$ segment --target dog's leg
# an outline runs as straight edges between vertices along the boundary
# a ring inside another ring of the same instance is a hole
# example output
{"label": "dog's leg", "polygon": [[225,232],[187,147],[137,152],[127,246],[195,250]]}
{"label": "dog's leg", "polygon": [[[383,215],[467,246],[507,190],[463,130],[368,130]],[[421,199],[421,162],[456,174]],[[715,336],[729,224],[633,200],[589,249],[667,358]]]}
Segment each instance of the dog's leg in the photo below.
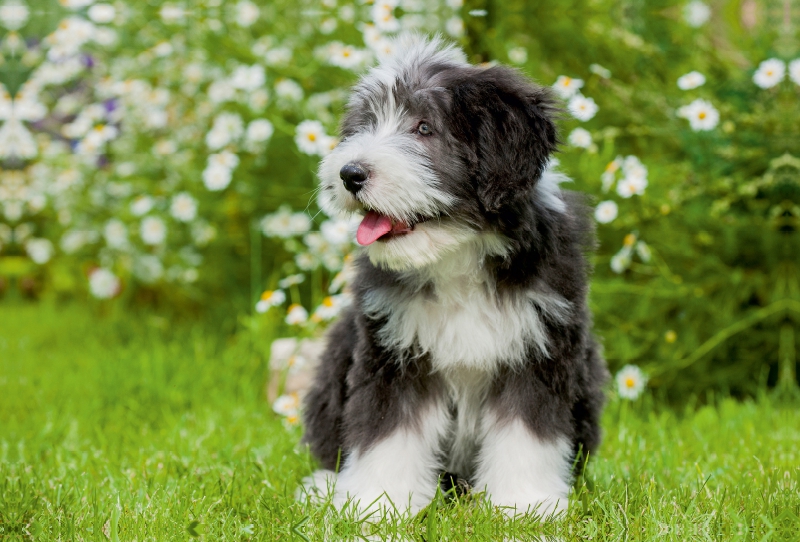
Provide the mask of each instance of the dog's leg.
{"label": "dog's leg", "polygon": [[544,439],[537,437],[520,418],[504,419],[488,414],[484,421],[485,435],[478,461],[475,490],[485,490],[494,505],[503,507],[505,512],[512,516],[529,512],[546,515],[566,509],[569,488],[572,451],[570,442],[564,437]]}
{"label": "dog's leg", "polygon": [[409,510],[414,514],[431,502],[437,487],[437,477],[442,467],[439,459],[441,439],[446,432],[450,421],[447,411],[436,402],[426,407],[415,422],[401,425],[387,436],[363,449],[356,448],[347,458],[337,480],[335,491],[334,504],[341,508],[350,500],[361,510],[396,509],[401,512]]}
{"label": "dog's leg", "polygon": [[[304,401],[303,417],[305,432],[302,443],[309,445],[312,452],[326,470],[331,471],[335,469],[339,460],[343,443],[342,422],[346,392],[346,375],[352,364],[352,356],[354,341],[352,330],[354,317],[353,313],[349,311],[332,326],[326,337],[327,345],[316,370],[313,384]],[[331,478],[325,474],[324,479]]]}

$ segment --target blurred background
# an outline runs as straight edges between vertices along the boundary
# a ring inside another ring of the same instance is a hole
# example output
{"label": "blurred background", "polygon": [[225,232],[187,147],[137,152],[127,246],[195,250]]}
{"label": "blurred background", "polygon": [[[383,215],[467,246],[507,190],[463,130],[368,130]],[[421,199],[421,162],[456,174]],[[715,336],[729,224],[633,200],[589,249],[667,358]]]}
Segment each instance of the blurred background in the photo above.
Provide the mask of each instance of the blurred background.
{"label": "blurred background", "polygon": [[128,315],[135,320],[161,319],[162,327],[199,321],[223,337],[246,337],[266,364],[275,337],[316,338],[347,302],[348,260],[353,247],[352,225],[320,214],[315,198],[317,162],[336,144],[337,123],[350,85],[392,48],[391,36],[405,30],[442,34],[464,48],[473,63],[508,63],[556,92],[564,102],[560,169],[575,180],[569,187],[591,195],[599,239],[591,297],[596,327],[613,372],[629,364],[639,368],[653,390],[673,401],[713,391],[747,397],[760,389],[796,390],[800,246],[800,4],[792,0],[693,1],[519,0],[250,1],[128,2],[0,0],[0,311],[12,320],[14,312],[40,305],[55,313],[81,311],[89,321]]}

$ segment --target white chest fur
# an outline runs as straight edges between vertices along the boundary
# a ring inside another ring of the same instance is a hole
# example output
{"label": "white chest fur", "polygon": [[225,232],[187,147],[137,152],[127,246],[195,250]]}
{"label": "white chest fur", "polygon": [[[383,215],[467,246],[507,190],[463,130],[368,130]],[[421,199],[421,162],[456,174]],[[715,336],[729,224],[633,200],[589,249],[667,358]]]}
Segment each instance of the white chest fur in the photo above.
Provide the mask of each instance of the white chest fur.
{"label": "white chest fur", "polygon": [[414,295],[404,297],[388,292],[372,292],[365,298],[365,308],[368,313],[385,317],[387,322],[380,331],[379,340],[386,346],[431,356],[434,371],[463,368],[493,372],[501,364],[514,364],[522,361],[529,347],[533,347],[545,356],[547,352],[547,338],[542,316],[548,314],[557,318],[568,310],[569,304],[558,296],[530,291],[511,296],[499,296],[490,275],[484,270],[482,258],[476,257],[475,250],[468,246],[436,264],[436,270],[428,270],[429,288]]}

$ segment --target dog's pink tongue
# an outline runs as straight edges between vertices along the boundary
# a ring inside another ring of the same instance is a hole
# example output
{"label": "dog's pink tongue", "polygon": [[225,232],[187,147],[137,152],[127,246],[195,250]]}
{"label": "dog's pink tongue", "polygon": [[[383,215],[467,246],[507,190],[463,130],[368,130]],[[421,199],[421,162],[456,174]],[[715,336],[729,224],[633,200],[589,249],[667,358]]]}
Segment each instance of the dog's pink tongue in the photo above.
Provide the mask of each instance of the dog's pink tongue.
{"label": "dog's pink tongue", "polygon": [[359,244],[363,246],[371,244],[384,235],[392,230],[392,220],[388,217],[373,211],[369,211],[360,224],[358,228],[356,237]]}

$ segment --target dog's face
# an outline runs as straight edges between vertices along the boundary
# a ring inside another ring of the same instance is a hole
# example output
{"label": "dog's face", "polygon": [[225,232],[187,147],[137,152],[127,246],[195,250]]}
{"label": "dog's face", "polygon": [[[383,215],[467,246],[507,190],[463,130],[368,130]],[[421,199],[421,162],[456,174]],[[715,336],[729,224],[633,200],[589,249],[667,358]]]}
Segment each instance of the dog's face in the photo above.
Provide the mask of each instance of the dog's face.
{"label": "dog's face", "polygon": [[365,246],[373,264],[396,270],[421,268],[439,261],[443,255],[468,243],[483,243],[487,252],[503,252],[502,232],[498,225],[518,202],[530,197],[556,144],[556,130],[552,119],[553,103],[547,91],[528,82],[515,71],[502,67],[480,68],[469,65],[460,51],[442,44],[437,38],[429,42],[409,35],[398,42],[395,55],[370,71],[355,87],[341,129],[342,142],[321,163],[319,174],[321,179],[320,204],[328,213],[364,215],[357,232],[358,243]]}

